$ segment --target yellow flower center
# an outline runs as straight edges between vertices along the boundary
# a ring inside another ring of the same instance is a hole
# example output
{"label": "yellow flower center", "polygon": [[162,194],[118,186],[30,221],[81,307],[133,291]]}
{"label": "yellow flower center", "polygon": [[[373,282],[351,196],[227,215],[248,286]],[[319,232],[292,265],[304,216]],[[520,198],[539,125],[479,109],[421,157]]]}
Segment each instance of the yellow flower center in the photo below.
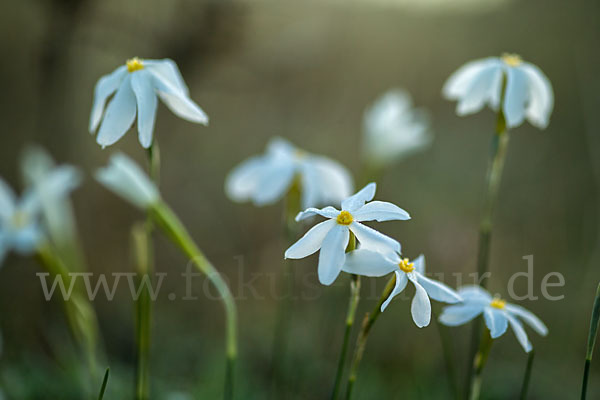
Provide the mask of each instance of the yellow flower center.
{"label": "yellow flower center", "polygon": [[499,298],[495,298],[491,301],[490,305],[491,307],[499,309],[504,309],[506,305],[506,301]]}
{"label": "yellow flower center", "polygon": [[12,222],[13,227],[14,227],[18,229],[25,227],[27,223],[28,219],[28,218],[27,214],[21,211],[18,211],[13,214],[11,222]]}
{"label": "yellow flower center", "polygon": [[518,55],[513,53],[504,53],[501,58],[502,58],[503,62],[509,66],[513,67],[517,67],[518,66],[523,62],[522,58]]}
{"label": "yellow flower center", "polygon": [[354,220],[352,214],[347,211],[342,211],[337,217],[337,223],[341,225],[350,225],[353,221]]}
{"label": "yellow flower center", "polygon": [[408,258],[404,258],[406,259],[402,259],[398,265],[400,269],[406,273],[410,273],[411,272],[415,269],[414,267],[414,263],[410,263]]}
{"label": "yellow flower center", "polygon": [[133,58],[127,60],[126,63],[128,71],[129,73],[134,72],[140,70],[144,68],[144,66],[141,60],[137,57],[133,57]]}

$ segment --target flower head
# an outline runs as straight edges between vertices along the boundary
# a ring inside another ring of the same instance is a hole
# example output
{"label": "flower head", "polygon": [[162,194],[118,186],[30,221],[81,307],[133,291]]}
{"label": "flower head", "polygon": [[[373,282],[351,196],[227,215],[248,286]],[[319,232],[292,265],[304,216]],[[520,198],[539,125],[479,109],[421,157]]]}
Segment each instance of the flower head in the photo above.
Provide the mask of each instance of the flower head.
{"label": "flower head", "polygon": [[402,89],[395,89],[387,92],[370,107],[365,114],[363,122],[364,126],[363,140],[364,144],[364,158],[369,164],[377,166],[388,164],[396,160],[424,149],[432,143],[429,118],[425,111],[412,108],[412,100],[410,94]]}
{"label": "flower head", "polygon": [[506,331],[509,324],[515,334],[517,339],[526,352],[531,352],[532,346],[522,325],[521,320],[531,327],[534,331],[543,336],[547,335],[548,330],[542,321],[531,312],[520,306],[509,303],[497,297],[492,297],[489,293],[479,286],[464,286],[458,290],[459,295],[464,299],[461,304],[445,307],[439,318],[440,323],[450,326],[458,326],[470,321],[479,315],[483,313],[486,325],[490,332],[490,336],[495,339],[503,335]]}
{"label": "flower head", "polygon": [[381,307],[382,312],[386,309],[392,299],[403,291],[407,285],[408,281],[412,282],[416,290],[411,306],[411,311],[414,322],[420,328],[429,325],[431,318],[431,309],[430,298],[439,301],[449,303],[456,303],[462,300],[459,294],[444,284],[425,277],[425,259],[423,254],[411,261],[406,258],[402,259],[398,253],[383,253],[371,250],[363,247],[348,254],[343,268],[344,272],[369,276],[380,276],[391,272],[395,272],[395,287]]}
{"label": "flower head", "polygon": [[[91,113],[89,127],[90,132],[94,133],[100,124],[97,141],[102,147],[114,144],[128,131],[137,116],[139,142],[145,149],[152,145],[154,124],[157,105],[157,96],[178,116],[189,121],[208,125],[208,117],[200,107],[189,98],[189,91],[175,63],[170,59],[156,60],[143,60],[136,57],[131,59],[111,73],[102,77],[97,83],[94,92],[94,101]],[[104,114],[105,102],[112,93],[116,93],[109,103]]]}
{"label": "flower head", "polygon": [[259,206],[274,203],[285,195],[296,179],[300,186],[302,196],[301,207],[306,208],[324,204],[338,203],[351,194],[353,185],[349,172],[340,164],[328,158],[312,154],[296,148],[286,140],[276,137],[268,143],[266,154],[249,158],[234,169],[227,177],[225,187],[228,197],[235,201],[250,201]]}
{"label": "flower head", "polygon": [[368,202],[373,199],[376,189],[376,183],[370,183],[357,193],[342,201],[341,211],[330,206],[322,209],[310,208],[298,214],[295,221],[299,221],[315,215],[320,215],[328,219],[312,227],[305,235],[285,251],[285,258],[297,259],[306,257],[320,250],[318,268],[319,279],[322,284],[329,285],[334,282],[342,269],[346,259],[345,250],[348,244],[351,231],[362,245],[377,251],[390,252],[400,252],[400,243],[361,223],[365,221],[374,221],[407,220],[411,218],[408,213],[395,205],[387,202],[377,201]]}
{"label": "flower head", "polygon": [[550,81],[538,67],[522,60],[518,55],[510,54],[505,54],[501,57],[491,57],[469,62],[452,74],[445,84],[442,92],[446,98],[459,101],[456,110],[458,115],[468,115],[481,110],[486,103],[495,111],[502,110],[508,128],[516,127],[526,119],[535,126],[543,130],[548,124],[554,101],[553,91]]}
{"label": "flower head", "polygon": [[96,173],[96,179],[107,188],[139,208],[145,209],[160,200],[160,195],[156,186],[138,165],[128,157],[121,153],[117,153],[111,156],[108,166],[99,169]]}

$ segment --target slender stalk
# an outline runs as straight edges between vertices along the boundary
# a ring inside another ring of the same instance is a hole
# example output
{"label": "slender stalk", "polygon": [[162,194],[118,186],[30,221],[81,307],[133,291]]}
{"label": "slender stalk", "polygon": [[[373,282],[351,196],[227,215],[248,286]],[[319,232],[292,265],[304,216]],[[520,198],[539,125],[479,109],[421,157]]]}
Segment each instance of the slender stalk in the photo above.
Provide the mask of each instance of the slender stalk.
{"label": "slender stalk", "polygon": [[371,329],[381,313],[381,306],[390,295],[395,285],[395,273],[389,280],[384,289],[377,304],[371,313],[366,313],[363,320],[361,330],[357,339],[353,355],[350,372],[348,380],[346,395],[347,400],[351,399],[352,393],[357,377],[359,366],[363,356],[369,334]]}
{"label": "slender stalk", "polygon": [[165,203],[161,202],[153,205],[149,211],[153,219],[166,235],[185,255],[189,257],[199,271],[205,274],[219,292],[224,305],[226,317],[226,358],[225,399],[231,399],[233,396],[234,378],[234,371],[237,354],[237,314],[236,307],[233,296],[226,283],[218,272],[195,243],[179,219]]}
{"label": "slender stalk", "polygon": [[[358,304],[360,296],[360,277],[357,275],[352,275],[350,285],[350,295],[345,324],[345,328],[341,351],[340,353],[334,385],[331,397],[332,400],[336,400],[338,398],[344,369],[348,346]],[[350,239],[346,251],[347,252],[353,251],[356,246],[356,239],[354,234],[350,233]]]}
{"label": "slender stalk", "polygon": [[587,395],[587,389],[589,374],[590,366],[592,359],[593,354],[599,326],[600,314],[600,283],[597,289],[592,312],[590,323],[586,356],[585,362],[583,379],[581,397],[582,400],[585,400]]}
{"label": "slender stalk", "polygon": [[107,368],[105,372],[105,373],[101,387],[98,398],[98,400],[103,400],[109,377],[110,369],[111,368]]}
{"label": "slender stalk", "polygon": [[527,363],[522,386],[520,394],[520,400],[524,400],[528,397],[527,396],[533,363],[535,355],[535,353],[532,349],[528,355]]}
{"label": "slender stalk", "polygon": [[491,347],[493,343],[493,340],[490,335],[488,330],[485,330],[482,335],[480,342],[479,350],[476,355],[473,361],[473,375],[471,379],[471,385],[468,397],[469,400],[478,400],[480,396],[482,381],[482,373],[487,361]]}

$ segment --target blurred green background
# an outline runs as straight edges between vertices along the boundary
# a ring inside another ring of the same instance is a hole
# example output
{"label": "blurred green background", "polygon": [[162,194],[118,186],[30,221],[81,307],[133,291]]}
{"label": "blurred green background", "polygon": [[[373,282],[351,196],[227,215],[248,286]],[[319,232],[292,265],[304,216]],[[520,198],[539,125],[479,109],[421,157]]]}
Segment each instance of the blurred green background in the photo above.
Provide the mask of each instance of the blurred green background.
{"label": "blurred green background", "polygon": [[[246,294],[238,300],[240,352],[237,399],[264,399],[272,393],[271,348],[285,243],[281,234],[282,204],[261,208],[229,202],[222,189],[227,172],[244,158],[262,151],[270,136],[282,135],[304,149],[336,158],[358,176],[363,110],[388,88],[401,86],[412,92],[416,105],[431,110],[435,137],[432,148],[396,164],[379,182],[377,197],[400,205],[412,214],[412,221],[380,224],[382,231],[400,240],[408,257],[426,253],[428,272],[447,274],[444,280],[454,286],[451,272],[473,272],[489,142],[496,119],[489,109],[467,118],[456,117],[453,104],[441,98],[443,81],[465,61],[510,51],[541,67],[553,84],[556,101],[549,128],[542,132],[526,124],[513,131],[496,216],[491,258],[490,291],[506,295],[506,282],[513,273],[526,270],[525,255],[535,255],[534,289],[540,300],[522,303],[547,322],[551,333],[544,339],[529,331],[536,353],[530,391],[531,399],[571,399],[579,396],[591,304],[600,275],[599,216],[600,150],[600,55],[600,3],[582,0],[503,0],[203,1],[27,0],[2,3],[0,15],[1,46],[0,83],[0,176],[20,189],[18,161],[24,145],[35,142],[47,148],[58,162],[79,165],[88,176],[73,198],[89,267],[94,273],[131,271],[129,229],[144,216],[99,186],[90,175],[118,148],[144,163],[146,157],[133,131],[114,146],[102,150],[86,130],[95,81],[132,56],[175,59],[190,88],[191,95],[212,119],[207,128],[180,120],[160,105],[155,131],[162,150],[161,191],[236,292]],[[8,399],[81,399],[74,376],[78,367],[59,301],[44,302],[34,259],[9,256],[0,272],[0,326],[5,339],[0,364],[0,381]],[[158,234],[156,270],[169,273],[155,308],[152,355],[152,389],[156,399],[220,398],[224,376],[222,304],[205,296],[196,301],[167,300],[166,293],[184,294],[185,285],[179,276],[187,261]],[[414,399],[451,398],[437,324],[419,330],[411,320],[408,296],[389,307],[372,331],[356,386],[355,399]],[[341,343],[348,291],[348,276],[342,275],[332,288],[317,285],[315,256],[293,263],[295,286],[288,351],[283,392],[274,398],[316,399],[329,397]],[[113,369],[107,399],[133,398],[134,340],[133,307],[126,287],[122,285],[114,301],[96,300],[107,363]],[[483,399],[516,398],[527,358],[510,332],[495,343],[484,377]],[[470,328],[450,330],[459,376],[462,385]],[[542,300],[539,286],[546,272],[558,271],[565,276],[566,286],[550,290],[564,301]],[[357,320],[374,305],[385,280],[365,279]],[[600,398],[600,363],[592,364],[589,398]],[[526,280],[518,280],[517,294],[526,291]],[[250,281],[255,273],[251,291],[239,284]],[[201,296],[203,279],[193,289]]]}

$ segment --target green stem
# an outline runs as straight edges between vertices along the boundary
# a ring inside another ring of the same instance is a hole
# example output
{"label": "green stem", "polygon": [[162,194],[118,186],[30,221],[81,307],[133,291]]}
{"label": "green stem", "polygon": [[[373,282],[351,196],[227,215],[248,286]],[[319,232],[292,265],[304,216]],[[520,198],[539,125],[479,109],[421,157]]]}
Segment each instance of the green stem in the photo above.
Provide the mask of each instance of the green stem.
{"label": "green stem", "polygon": [[493,343],[493,340],[490,335],[488,330],[485,330],[482,335],[480,342],[479,350],[476,355],[473,361],[473,372],[471,380],[471,385],[468,397],[469,400],[478,400],[480,396],[482,381],[482,373],[487,361],[491,347]]}
{"label": "green stem", "polygon": [[195,243],[179,219],[168,206],[163,202],[158,202],[151,207],[149,211],[153,219],[166,235],[191,260],[199,271],[206,275],[218,291],[224,304],[226,316],[226,360],[225,399],[229,399],[233,398],[234,371],[237,354],[237,344],[236,340],[237,328],[237,317],[236,306],[232,295],[226,283],[218,272]]}
{"label": "green stem", "polygon": [[589,374],[590,366],[592,359],[593,354],[599,326],[600,314],[600,283],[597,288],[596,295],[594,302],[590,323],[585,363],[581,396],[582,400],[586,399]]}
{"label": "green stem", "polygon": [[105,372],[105,373],[101,387],[98,398],[98,400],[103,400],[103,399],[107,385],[108,380],[109,378],[110,368],[107,368]]}
{"label": "green stem", "polygon": [[362,323],[362,326],[355,347],[347,386],[346,397],[347,400],[351,399],[352,393],[357,377],[359,366],[365,350],[367,340],[371,329],[381,313],[381,306],[390,295],[395,285],[395,273],[387,283],[376,306],[371,313],[366,313]]}
{"label": "green stem", "polygon": [[[342,378],[347,354],[351,331],[354,323],[356,311],[360,297],[360,277],[357,275],[351,275],[350,289],[351,293],[350,295],[345,323],[345,328],[343,340],[336,373],[334,385],[331,397],[332,400],[336,400],[339,395]],[[350,233],[350,237],[346,252],[349,252],[354,250],[356,246],[356,239],[354,234]]]}
{"label": "green stem", "polygon": [[528,355],[527,363],[522,386],[520,396],[520,400],[526,400],[527,396],[533,363],[535,353],[532,349]]}

